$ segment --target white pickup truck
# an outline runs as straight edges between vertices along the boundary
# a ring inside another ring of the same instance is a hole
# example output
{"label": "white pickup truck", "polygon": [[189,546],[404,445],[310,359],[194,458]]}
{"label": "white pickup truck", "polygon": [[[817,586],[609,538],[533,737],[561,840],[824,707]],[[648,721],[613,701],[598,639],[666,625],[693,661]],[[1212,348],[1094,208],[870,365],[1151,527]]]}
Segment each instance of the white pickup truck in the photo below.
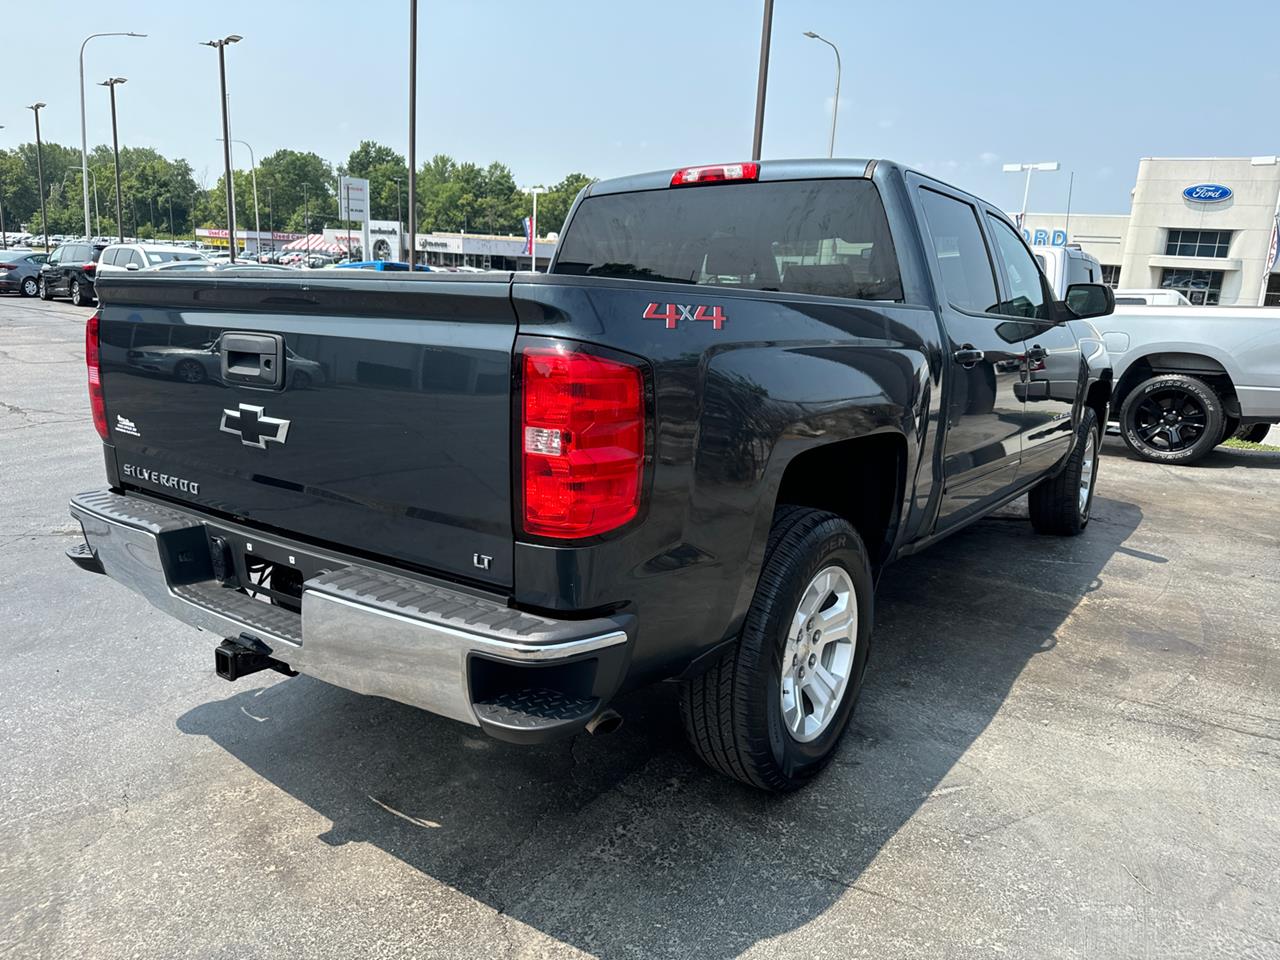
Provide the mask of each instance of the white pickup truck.
{"label": "white pickup truck", "polygon": [[1124,305],[1096,323],[1113,364],[1116,385],[1110,413],[1128,447],[1143,460],[1186,464],[1201,458],[1225,439],[1234,436],[1259,442],[1280,418],[1280,309],[1247,307],[1168,307]]}
{"label": "white pickup truck", "polygon": [[[1257,442],[1265,438],[1272,424],[1280,423],[1280,308],[1195,306],[1173,291],[1162,291],[1183,301],[1164,302],[1154,296],[1159,290],[1116,291],[1115,313],[1093,321],[1111,358],[1116,383],[1111,402],[1111,420],[1119,426],[1123,439],[1136,456],[1149,461],[1188,464],[1202,457],[1224,440],[1234,436]],[[1059,297],[1070,283],[1092,281],[1094,268],[1102,275],[1096,258],[1074,248],[1035,247],[1031,248]]]}

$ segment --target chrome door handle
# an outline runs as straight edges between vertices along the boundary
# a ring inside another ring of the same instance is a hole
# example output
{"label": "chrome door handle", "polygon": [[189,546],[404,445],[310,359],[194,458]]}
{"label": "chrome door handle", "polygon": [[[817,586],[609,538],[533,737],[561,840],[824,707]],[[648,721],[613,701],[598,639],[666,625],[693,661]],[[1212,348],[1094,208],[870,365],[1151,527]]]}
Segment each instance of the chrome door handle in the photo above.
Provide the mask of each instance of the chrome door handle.
{"label": "chrome door handle", "polygon": [[973,367],[984,359],[985,355],[984,351],[966,345],[953,353],[954,360],[966,369]]}
{"label": "chrome door handle", "polygon": [[1037,344],[1027,350],[1026,354],[1027,360],[1039,361],[1043,360],[1047,357],[1047,352],[1044,348]]}

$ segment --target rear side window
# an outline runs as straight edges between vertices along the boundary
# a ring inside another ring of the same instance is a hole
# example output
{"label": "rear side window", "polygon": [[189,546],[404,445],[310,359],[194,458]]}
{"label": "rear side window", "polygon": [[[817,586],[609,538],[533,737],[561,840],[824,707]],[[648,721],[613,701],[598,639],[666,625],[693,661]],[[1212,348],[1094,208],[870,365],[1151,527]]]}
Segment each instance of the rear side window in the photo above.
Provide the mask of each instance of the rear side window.
{"label": "rear side window", "polygon": [[997,313],[998,296],[992,264],[981,231],[975,208],[966,202],[921,187],[920,196],[932,242],[934,254],[949,303],[960,309],[980,313]]}
{"label": "rear side window", "polygon": [[555,273],[620,278],[876,300],[902,300],[902,283],[885,213],[876,186],[867,180],[804,180],[691,187],[589,197],[579,207],[561,243]]}
{"label": "rear side window", "polygon": [[104,251],[100,261],[101,264],[111,266],[115,265],[117,256],[119,252],[119,248],[109,248]]}
{"label": "rear side window", "polygon": [[1014,230],[1001,220],[987,215],[997,244],[997,253],[1004,265],[1009,287],[1009,298],[1000,304],[997,312],[1003,315],[1032,319],[1047,319],[1049,315],[1042,276],[1034,259]]}

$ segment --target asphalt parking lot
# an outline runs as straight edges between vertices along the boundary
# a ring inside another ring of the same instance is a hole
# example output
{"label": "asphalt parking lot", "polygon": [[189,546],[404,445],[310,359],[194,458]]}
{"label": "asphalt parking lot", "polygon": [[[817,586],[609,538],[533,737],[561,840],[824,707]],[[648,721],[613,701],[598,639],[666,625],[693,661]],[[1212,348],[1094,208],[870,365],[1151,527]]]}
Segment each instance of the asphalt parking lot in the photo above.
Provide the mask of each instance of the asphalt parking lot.
{"label": "asphalt parking lot", "polygon": [[83,308],[0,297],[0,777],[0,954],[16,957],[855,957],[1278,957],[1280,945],[1280,454],[1219,450],[1199,467],[1169,468],[1132,461],[1117,438],[1106,442],[1093,523],[1074,541],[1034,536],[1019,505],[889,569],[880,587],[871,671],[855,721],[832,768],[808,790],[783,798],[762,796],[704,770],[685,748],[668,686],[637,694],[618,705],[627,722],[616,735],[522,749],[389,701],[361,697],[306,678],[225,682],[213,675],[214,638],[164,617],[114,583],[79,572],[61,555],[79,536],[65,509],[69,494],[102,485],[102,462],[84,391]]}

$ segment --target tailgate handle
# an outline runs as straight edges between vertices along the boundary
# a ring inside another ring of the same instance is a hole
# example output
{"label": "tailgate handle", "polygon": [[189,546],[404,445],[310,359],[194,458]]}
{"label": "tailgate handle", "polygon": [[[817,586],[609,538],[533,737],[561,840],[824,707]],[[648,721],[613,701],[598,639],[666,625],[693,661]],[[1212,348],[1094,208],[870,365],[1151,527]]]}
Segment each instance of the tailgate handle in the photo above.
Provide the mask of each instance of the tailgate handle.
{"label": "tailgate handle", "polygon": [[283,381],[283,339],[281,335],[246,333],[227,333],[222,336],[220,345],[221,369],[223,381],[269,387],[278,387]]}

